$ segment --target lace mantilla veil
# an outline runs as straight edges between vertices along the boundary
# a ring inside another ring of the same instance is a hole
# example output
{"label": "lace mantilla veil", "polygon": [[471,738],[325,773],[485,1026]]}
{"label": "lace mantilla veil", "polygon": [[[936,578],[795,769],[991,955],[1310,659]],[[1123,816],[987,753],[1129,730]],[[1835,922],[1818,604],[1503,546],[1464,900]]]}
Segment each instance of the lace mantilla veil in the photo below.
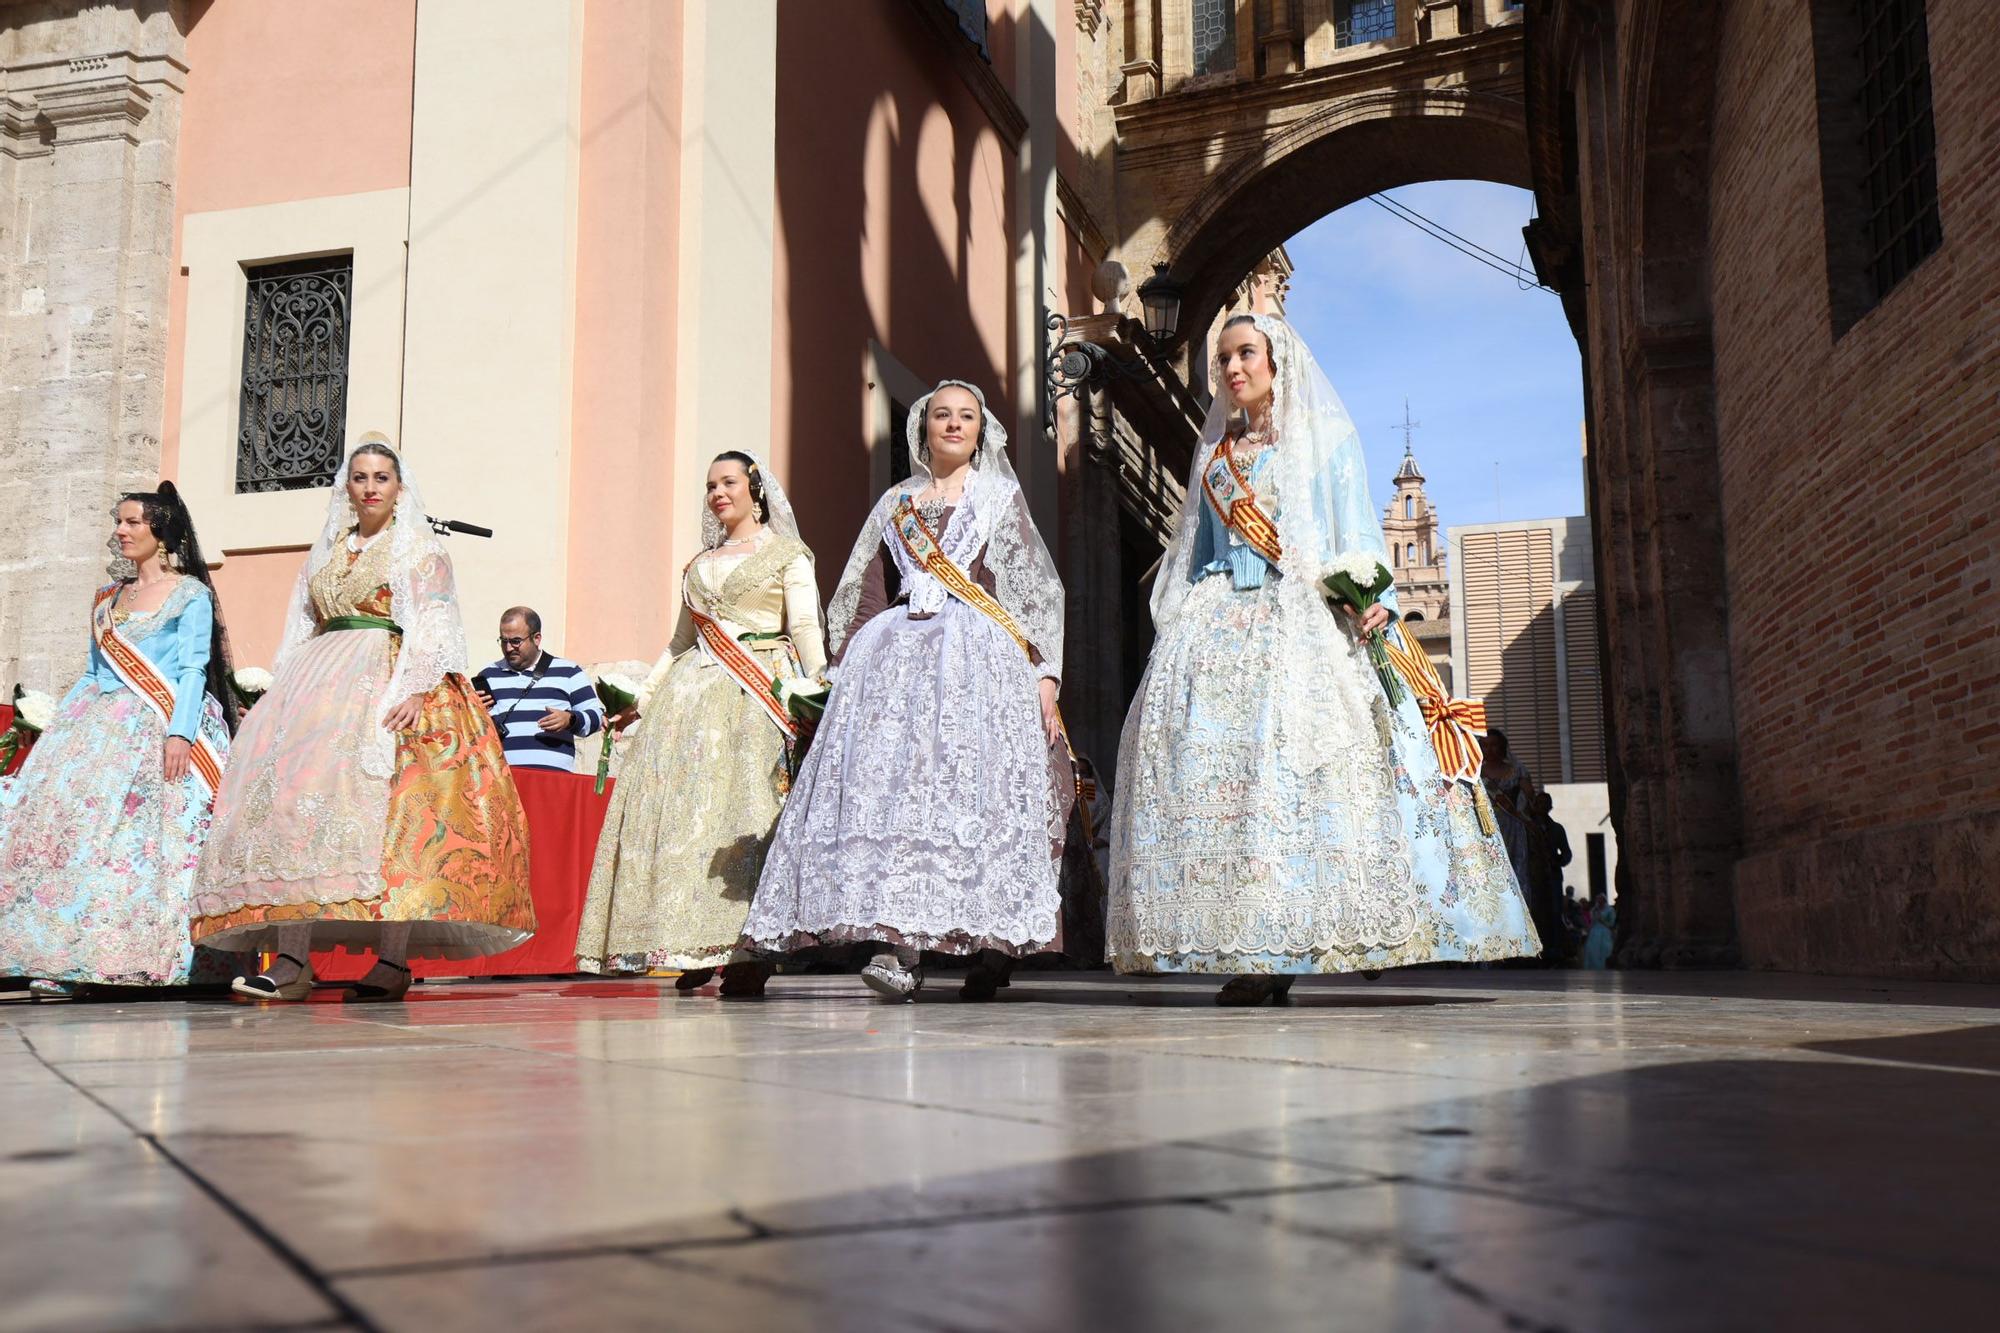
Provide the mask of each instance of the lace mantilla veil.
{"label": "lace mantilla veil", "polygon": [[[1260,496],[1277,519],[1282,547],[1280,569],[1286,583],[1301,592],[1314,591],[1338,555],[1359,551],[1375,555],[1386,568],[1393,568],[1382,527],[1371,500],[1361,440],[1348,411],[1309,349],[1285,319],[1259,313],[1251,318],[1270,343],[1274,373],[1270,422],[1277,454],[1274,494]],[[1203,497],[1201,480],[1205,465],[1228,430],[1235,407],[1225,393],[1218,393],[1205,419],[1173,540],[1159,566],[1150,603],[1156,631],[1163,634],[1193,588],[1191,564]],[[1325,503],[1313,504],[1314,489],[1320,490]],[[1219,365],[1213,369],[1212,382],[1221,383]]]}
{"label": "lace mantilla veil", "polygon": [[[885,536],[887,517],[900,498],[921,493],[934,479],[921,447],[929,403],[945,387],[959,387],[973,394],[983,414],[981,437],[951,533],[968,517],[977,525],[975,539],[961,549],[984,553],[985,567],[995,578],[995,596],[1041,656],[1039,675],[1061,681],[1064,592],[1056,567],[1032,520],[1007,454],[1008,435],[976,385],[946,378],[911,406],[905,433],[914,472],[888,489],[875,505],[863,527],[828,606],[829,652],[837,651],[855,627],[864,575]],[[923,575],[908,590],[912,605],[941,604],[946,592],[929,575]],[[958,548],[959,542],[947,535],[947,545]]]}
{"label": "lace mantilla veil", "polygon": [[[802,540],[794,512],[784,488],[762,454],[751,450],[730,450],[750,456],[764,489],[764,526],[777,534],[797,540]],[[704,499],[702,506],[701,531],[704,551],[721,545],[726,535],[721,523]]]}
{"label": "lace mantilla veil", "polygon": [[[449,557],[429,525],[422,497],[406,461],[393,450],[401,480],[391,527],[377,539],[389,542],[391,615],[403,630],[397,662],[377,704],[370,744],[363,748],[363,769],[372,776],[388,777],[393,767],[395,736],[378,724],[393,705],[413,695],[427,694],[448,675],[468,672],[468,651]],[[318,627],[309,592],[311,579],[332,559],[336,546],[358,527],[359,516],[345,489],[355,456],[365,449],[388,448],[386,437],[370,431],[348,455],[331,486],[326,519],[300,573],[286,615],[283,640],[274,665],[281,669],[294,650],[313,636]]]}

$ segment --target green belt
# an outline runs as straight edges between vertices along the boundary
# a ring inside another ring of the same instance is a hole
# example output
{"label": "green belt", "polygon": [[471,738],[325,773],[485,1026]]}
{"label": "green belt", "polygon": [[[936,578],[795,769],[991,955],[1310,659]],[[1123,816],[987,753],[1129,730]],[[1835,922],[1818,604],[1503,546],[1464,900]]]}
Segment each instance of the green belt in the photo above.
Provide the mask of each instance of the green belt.
{"label": "green belt", "polygon": [[747,632],[737,636],[740,642],[782,641],[788,637],[784,632]]}
{"label": "green belt", "polygon": [[378,629],[401,635],[402,626],[387,618],[364,615],[345,615],[328,618],[319,627],[318,633],[352,630]]}

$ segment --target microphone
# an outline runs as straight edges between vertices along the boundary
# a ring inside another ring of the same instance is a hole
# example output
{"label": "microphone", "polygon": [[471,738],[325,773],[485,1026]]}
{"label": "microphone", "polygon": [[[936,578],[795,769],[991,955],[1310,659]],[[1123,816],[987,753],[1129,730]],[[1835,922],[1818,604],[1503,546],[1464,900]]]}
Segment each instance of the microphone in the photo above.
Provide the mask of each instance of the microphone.
{"label": "microphone", "polygon": [[453,532],[483,538],[490,538],[494,535],[492,529],[456,520],[435,518],[427,515],[426,520],[438,534],[442,535]]}

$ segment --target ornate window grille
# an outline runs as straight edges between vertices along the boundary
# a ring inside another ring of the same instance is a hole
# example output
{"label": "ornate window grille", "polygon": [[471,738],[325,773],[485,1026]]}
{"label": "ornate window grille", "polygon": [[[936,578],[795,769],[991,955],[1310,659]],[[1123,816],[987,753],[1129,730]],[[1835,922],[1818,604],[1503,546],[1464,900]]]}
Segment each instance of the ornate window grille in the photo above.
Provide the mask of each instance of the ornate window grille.
{"label": "ornate window grille", "polygon": [[344,255],[252,267],[248,273],[236,480],[237,493],[282,491],[329,484],[341,464],[344,442],[352,289],[352,256]]}
{"label": "ornate window grille", "polygon": [[1235,0],[1192,0],[1192,19],[1194,46],[1194,67],[1196,75],[1206,75],[1233,71],[1236,65]]}
{"label": "ornate window grille", "polygon": [[1878,302],[1941,243],[1926,16],[1923,0],[1858,0],[1860,101],[1868,199],[1869,276]]}
{"label": "ornate window grille", "polygon": [[1396,0],[1335,0],[1335,44],[1337,48],[1384,40],[1393,40],[1396,35]]}

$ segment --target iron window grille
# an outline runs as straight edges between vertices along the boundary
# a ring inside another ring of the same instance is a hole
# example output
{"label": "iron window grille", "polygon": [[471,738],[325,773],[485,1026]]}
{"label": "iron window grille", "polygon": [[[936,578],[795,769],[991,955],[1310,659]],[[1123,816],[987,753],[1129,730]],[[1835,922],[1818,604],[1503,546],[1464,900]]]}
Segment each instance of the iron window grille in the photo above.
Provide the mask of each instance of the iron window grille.
{"label": "iron window grille", "polygon": [[1860,113],[1862,117],[1868,203],[1869,276],[1877,303],[1941,243],[1926,17],[1923,0],[1857,0]]}
{"label": "iron window grille", "polygon": [[1196,75],[1207,75],[1233,71],[1236,65],[1235,20],[1235,0],[1192,0],[1192,17],[1194,52],[1194,67]]}
{"label": "iron window grille", "polygon": [[344,440],[352,298],[352,254],[257,266],[248,271],[236,479],[236,493],[273,492],[329,485],[341,463]]}
{"label": "iron window grille", "polygon": [[1393,40],[1396,34],[1396,0],[1335,0],[1335,47],[1340,48],[1376,41]]}

